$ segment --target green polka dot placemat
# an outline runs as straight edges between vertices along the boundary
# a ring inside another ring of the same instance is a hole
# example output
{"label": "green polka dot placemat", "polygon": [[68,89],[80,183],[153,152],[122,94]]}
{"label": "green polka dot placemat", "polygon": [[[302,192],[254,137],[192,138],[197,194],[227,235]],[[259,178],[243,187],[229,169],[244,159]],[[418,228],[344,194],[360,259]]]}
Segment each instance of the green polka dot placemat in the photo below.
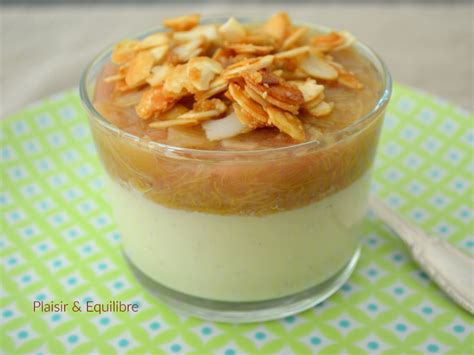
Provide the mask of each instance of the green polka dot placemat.
{"label": "green polka dot placemat", "polygon": [[[127,269],[119,248],[120,237],[107,202],[102,174],[77,92],[62,93],[36,104],[1,122],[1,179],[0,208],[3,216],[0,240],[1,272],[0,303],[0,346],[3,353],[183,353],[232,355],[241,353],[290,354],[441,353],[466,354],[474,352],[473,318],[446,298],[410,258],[404,245],[378,220],[370,213],[365,222],[363,253],[357,268],[350,280],[330,299],[306,312],[277,321],[243,325],[220,324],[179,316],[145,292],[137,283]],[[374,191],[397,210],[429,232],[437,234],[470,253],[474,252],[472,198],[474,131],[474,117],[438,99],[397,84],[387,114],[375,172]],[[118,300],[139,305],[139,312],[98,314],[81,312],[33,312],[34,300],[84,304],[88,299],[100,304]]]}

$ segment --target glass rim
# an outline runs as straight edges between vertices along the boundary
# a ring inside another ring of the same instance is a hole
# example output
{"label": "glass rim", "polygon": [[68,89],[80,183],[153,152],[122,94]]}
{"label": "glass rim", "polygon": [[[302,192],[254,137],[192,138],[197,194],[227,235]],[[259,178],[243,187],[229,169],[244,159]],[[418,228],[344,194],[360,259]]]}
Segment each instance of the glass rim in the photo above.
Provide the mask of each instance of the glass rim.
{"label": "glass rim", "polygon": [[[166,154],[180,155],[184,157],[195,156],[203,160],[221,158],[246,158],[277,153],[286,153],[306,149],[316,148],[322,145],[320,140],[313,140],[281,147],[249,150],[211,150],[180,147],[145,139],[134,134],[130,133],[107,120],[94,106],[87,89],[89,77],[97,65],[111,56],[115,43],[101,51],[92,59],[83,72],[80,79],[79,90],[82,105],[90,116],[104,128],[117,134],[121,137],[130,139],[140,143],[145,143],[149,149]],[[367,121],[383,112],[389,101],[392,91],[392,79],[387,66],[377,53],[364,43],[357,39],[354,46],[372,57],[372,59],[365,56],[381,76],[384,85],[380,95],[375,104],[370,111],[358,118],[348,126],[330,134],[335,135],[341,135],[345,138],[336,140],[328,146],[333,146],[359,132]],[[155,26],[124,38],[142,38],[153,33],[166,30],[163,26]],[[324,32],[329,32],[334,29],[321,25],[298,21],[293,22],[298,25],[306,25],[312,29]],[[201,18],[201,24],[212,23],[224,23],[230,16],[206,17]],[[264,21],[264,17],[246,17],[235,17],[243,23],[249,24],[254,23],[260,23]]]}

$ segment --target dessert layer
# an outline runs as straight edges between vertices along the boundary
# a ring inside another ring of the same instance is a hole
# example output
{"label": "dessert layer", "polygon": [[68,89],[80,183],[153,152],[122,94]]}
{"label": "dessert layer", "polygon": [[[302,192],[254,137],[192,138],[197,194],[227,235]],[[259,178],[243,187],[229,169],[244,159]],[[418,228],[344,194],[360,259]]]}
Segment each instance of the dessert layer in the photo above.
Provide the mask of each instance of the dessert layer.
{"label": "dessert layer", "polygon": [[377,69],[360,51],[354,37],[345,31],[322,33],[308,26],[293,24],[286,13],[277,13],[263,23],[246,25],[231,17],[225,24],[200,24],[198,15],[180,17],[164,22],[167,31],[151,34],[141,39],[124,40],[116,45],[110,59],[96,79],[94,105],[107,121],[121,129],[115,130],[105,127],[101,118],[90,117],[93,134],[106,169],[113,178],[141,191],[145,197],[169,208],[224,215],[261,216],[307,206],[347,187],[369,169],[374,158],[383,112],[356,123],[359,118],[373,109],[382,92],[383,82]]}
{"label": "dessert layer", "polygon": [[[199,24],[200,15],[184,16],[164,22],[166,29],[139,39],[126,39],[115,45],[110,59],[97,79],[93,105],[108,120],[118,127],[139,137],[173,146],[209,150],[250,150],[281,147],[314,140],[324,141],[327,135],[339,131],[373,109],[382,92],[383,81],[378,70],[360,51],[353,36],[346,31],[323,33],[309,26],[294,24],[286,13],[278,12],[262,23],[244,24],[232,17],[224,23]],[[184,23],[185,27],[174,25]]]}
{"label": "dessert layer", "polygon": [[369,172],[346,188],[306,207],[259,217],[251,216],[226,216],[196,212],[189,212],[165,207],[146,198],[140,193],[109,179],[111,201],[122,236],[124,250],[133,263],[148,276],[165,286],[184,293],[205,298],[224,301],[256,301],[286,296],[304,290],[320,283],[337,273],[352,257],[358,245],[358,229],[366,211],[369,180]]}
{"label": "dessert layer", "polygon": [[227,215],[262,215],[289,210],[306,206],[346,187],[360,177],[370,168],[375,154],[382,118],[382,112],[379,117],[375,117],[364,123],[362,128],[356,133],[330,144],[311,147],[296,147],[290,150],[265,152],[260,155],[242,156],[237,153],[222,157],[188,152],[180,153],[148,146],[146,141],[138,141],[132,138],[111,132],[92,119],[91,126],[98,151],[108,173],[116,180],[123,181],[142,192],[146,198],[171,208]]}

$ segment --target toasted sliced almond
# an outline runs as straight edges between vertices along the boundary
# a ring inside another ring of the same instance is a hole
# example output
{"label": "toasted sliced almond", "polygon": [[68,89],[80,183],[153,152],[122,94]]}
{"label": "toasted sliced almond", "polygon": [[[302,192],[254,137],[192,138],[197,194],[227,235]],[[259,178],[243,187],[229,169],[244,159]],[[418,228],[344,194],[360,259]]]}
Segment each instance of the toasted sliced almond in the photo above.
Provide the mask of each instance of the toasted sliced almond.
{"label": "toasted sliced almond", "polygon": [[159,114],[168,111],[176,103],[177,99],[176,97],[164,91],[162,87],[151,87],[146,89],[143,94],[139,103],[135,108],[137,115],[143,119],[150,119],[155,113]]}
{"label": "toasted sliced almond", "polygon": [[228,86],[228,82],[224,80],[224,82],[218,85],[215,85],[211,84],[211,86],[209,90],[197,92],[195,96],[196,101],[200,101],[208,99],[214,96],[227,90]]}
{"label": "toasted sliced almond", "polygon": [[322,93],[312,100],[309,101],[303,104],[302,106],[305,110],[309,111],[319,105],[325,98],[324,90]]}
{"label": "toasted sliced almond", "polygon": [[310,47],[308,46],[303,46],[295,48],[286,51],[280,52],[279,52],[274,55],[276,59],[293,58],[308,55],[310,52]]}
{"label": "toasted sliced almond", "polygon": [[224,39],[229,42],[232,43],[238,42],[244,39],[246,35],[246,32],[244,28],[234,17],[230,17],[227,22],[220,26],[218,29],[219,32]]}
{"label": "toasted sliced almond", "polygon": [[195,27],[189,31],[176,32],[172,35],[174,39],[180,42],[185,42],[200,39],[203,37],[210,42],[216,42],[219,37],[217,30],[217,26],[212,24],[208,25],[204,25]]}
{"label": "toasted sliced almond", "polygon": [[144,51],[138,53],[135,58],[131,61],[127,73],[125,77],[126,84],[130,87],[134,87],[141,84],[145,82],[145,80],[149,75],[152,67],[154,63],[154,59],[152,55],[148,51]]}
{"label": "toasted sliced almond", "polygon": [[297,114],[299,109],[299,105],[291,104],[285,102],[278,99],[273,98],[270,94],[264,98],[271,104],[283,110],[288,111],[292,113]]}
{"label": "toasted sliced almond", "polygon": [[135,40],[125,40],[118,43],[114,48],[111,59],[113,63],[118,64],[123,64],[133,59],[135,55],[139,45],[139,41]]}
{"label": "toasted sliced almond", "polygon": [[278,12],[269,18],[265,23],[263,27],[263,31],[267,34],[273,37],[280,43],[282,43],[289,32],[291,28],[291,23],[288,14],[285,12]]}
{"label": "toasted sliced almond", "polygon": [[162,65],[156,66],[151,69],[151,74],[146,80],[149,85],[153,86],[157,86],[162,85],[165,81],[165,80],[172,70],[172,66],[168,64],[164,64]]}
{"label": "toasted sliced almond", "polygon": [[220,77],[210,84],[210,88],[209,89],[205,91],[201,91],[196,93],[195,96],[196,101],[200,101],[208,99],[214,96],[227,90],[228,86],[228,81],[225,80]]}
{"label": "toasted sliced almond", "polygon": [[339,83],[344,86],[352,89],[359,90],[363,88],[364,87],[363,85],[352,72],[351,72],[344,70],[343,72],[339,72],[338,79],[338,83]]}
{"label": "toasted sliced almond", "polygon": [[191,118],[185,119],[177,118],[179,119],[175,119],[163,121],[156,121],[149,124],[149,127],[156,128],[165,128],[175,126],[190,126],[199,124],[199,120]]}
{"label": "toasted sliced almond", "polygon": [[264,109],[258,104],[247,96],[242,88],[238,84],[232,83],[229,86],[229,93],[233,100],[245,111],[253,117],[255,122],[256,121],[261,124],[266,125],[268,118],[268,116]]}
{"label": "toasted sliced almond", "polygon": [[297,106],[304,103],[304,97],[300,90],[296,87],[283,81],[279,84],[275,85],[270,85],[267,92],[268,92],[267,100],[270,98],[274,98],[274,99],[285,103],[289,105],[293,105]]}
{"label": "toasted sliced almond", "polygon": [[247,59],[231,65],[224,70],[223,75],[226,78],[230,78],[239,76],[243,73],[249,71],[257,71],[265,68],[271,65],[273,61],[274,57],[272,55],[263,56],[263,57]]}
{"label": "toasted sliced almond", "polygon": [[165,44],[164,44],[151,49],[150,52],[152,55],[154,59],[154,63],[157,64],[161,63],[165,58],[166,54],[167,54],[169,49],[169,45]]}
{"label": "toasted sliced almond", "polygon": [[249,85],[245,85],[244,88],[245,93],[253,100],[259,104],[264,108],[269,105],[271,104],[263,98],[259,93],[250,86]]}
{"label": "toasted sliced almond", "polygon": [[300,41],[303,36],[305,36],[309,29],[308,27],[299,27],[289,36],[285,39],[280,49],[283,50],[287,50],[296,45],[297,45],[298,41]]}
{"label": "toasted sliced almond", "polygon": [[168,44],[170,40],[168,35],[164,33],[156,33],[146,37],[139,43],[138,47],[141,49],[147,49]]}
{"label": "toasted sliced almond", "polygon": [[260,77],[254,72],[244,74],[245,83],[267,102],[290,112],[298,113],[299,105],[305,102],[302,94],[298,89],[298,88],[285,82],[275,75],[267,72],[261,72]]}
{"label": "toasted sliced almond", "polygon": [[164,83],[164,90],[169,93],[173,94],[178,97],[184,96],[192,90],[187,74],[186,65],[179,65],[171,68],[166,77]]}
{"label": "toasted sliced almond", "polygon": [[305,140],[305,133],[303,125],[301,121],[295,116],[290,113],[286,112],[274,107],[270,106],[266,108],[269,118],[269,122],[276,127],[282,132],[286,133],[294,139],[301,142]]}
{"label": "toasted sliced almond", "polygon": [[314,99],[320,95],[324,90],[324,86],[322,85],[317,84],[317,82],[313,79],[308,78],[306,81],[289,81],[289,83],[296,86],[300,91],[303,95],[304,99],[304,102],[308,102]]}
{"label": "toasted sliced almond", "polygon": [[177,117],[176,120],[195,120],[199,122],[213,118],[215,118],[219,116],[227,110],[227,106],[219,99],[213,99],[196,103],[194,106],[192,111],[185,112]]}
{"label": "toasted sliced almond", "polygon": [[[248,95],[255,99],[255,95],[260,95],[260,100],[254,100],[257,102],[262,103],[263,107],[273,105],[290,112],[297,113],[300,106],[295,104],[290,104],[277,99],[270,95],[268,91],[261,91],[254,85],[248,84],[250,85],[246,85],[248,93],[249,92],[251,93]],[[266,102],[263,105],[262,100]]]}
{"label": "toasted sliced almond", "polygon": [[329,80],[333,80],[337,79],[338,75],[337,71],[334,67],[329,64],[322,58],[318,55],[313,53],[301,61],[300,66],[301,69],[311,76],[318,79]]}
{"label": "toasted sliced almond", "polygon": [[187,120],[189,119],[193,119],[198,121],[205,120],[216,117],[220,114],[218,110],[208,110],[210,111],[205,111],[199,112],[191,111],[183,114],[178,117],[178,119],[183,119]]}
{"label": "toasted sliced almond", "polygon": [[188,61],[192,58],[197,56],[201,54],[203,50],[202,46],[203,46],[204,42],[202,38],[198,38],[178,46],[173,49],[172,52],[174,56],[178,62],[184,63]]}
{"label": "toasted sliced almond", "polygon": [[208,100],[195,104],[192,111],[189,111],[178,116],[175,120],[192,120],[201,121],[220,116],[223,113],[227,110],[227,106],[220,100],[216,99],[211,99],[213,100]]}
{"label": "toasted sliced almond", "polygon": [[200,15],[196,14],[191,14],[193,15],[180,16],[172,18],[166,19],[163,21],[163,25],[166,27],[171,29],[175,31],[186,31],[191,29],[198,25],[200,20]]}
{"label": "toasted sliced almond", "polygon": [[322,101],[320,104],[315,107],[307,111],[310,113],[310,114],[316,117],[326,116],[327,115],[331,113],[334,106],[333,102],[329,103],[325,101]]}
{"label": "toasted sliced almond", "polygon": [[208,111],[214,110],[218,112],[219,115],[227,111],[227,107],[225,103],[221,100],[216,98],[213,99],[205,100],[198,102],[196,102],[193,106],[193,111],[199,112]]}
{"label": "toasted sliced almond", "polygon": [[207,57],[196,57],[190,59],[187,65],[187,74],[188,78],[191,83],[197,90],[201,91],[209,89],[211,81],[214,79],[217,74],[221,73],[223,69],[221,64],[219,62]]}
{"label": "toasted sliced almond", "polygon": [[320,50],[325,51],[335,51],[350,47],[356,40],[354,36],[350,33],[346,31],[342,31],[338,32],[333,32],[326,34],[321,35],[317,35],[311,38],[311,42],[313,46]]}
{"label": "toasted sliced almond", "polygon": [[310,40],[311,44],[318,49],[324,51],[328,51],[333,49],[340,45],[344,43],[344,38],[337,32],[330,32],[330,33],[313,36]]}
{"label": "toasted sliced almond", "polygon": [[274,50],[274,46],[260,46],[252,44],[238,43],[234,44],[230,44],[226,47],[233,50],[237,53],[251,54],[258,55],[263,55],[268,54]]}
{"label": "toasted sliced almond", "polygon": [[224,69],[225,68],[232,64],[235,57],[235,52],[228,48],[218,48],[214,53],[211,58],[221,63]]}
{"label": "toasted sliced almond", "polygon": [[356,42],[356,38],[350,32],[346,31],[340,31],[339,33],[344,39],[343,43],[339,45],[332,50],[336,51],[341,50],[347,48],[351,46]]}
{"label": "toasted sliced almond", "polygon": [[343,65],[332,60],[330,60],[329,63],[332,67],[333,66],[338,73],[338,83],[348,88],[358,90],[363,88],[363,84],[358,80],[355,74],[345,69]]}
{"label": "toasted sliced almond", "polygon": [[290,81],[293,80],[304,80],[309,77],[308,76],[302,69],[298,68],[292,70],[281,69],[281,75],[279,75],[282,79]]}
{"label": "toasted sliced almond", "polygon": [[248,43],[256,45],[266,45],[274,47],[276,47],[278,41],[273,37],[266,33],[261,32],[261,29],[259,32],[255,32],[251,29],[247,29],[248,33],[242,41],[244,43]]}
{"label": "toasted sliced almond", "polygon": [[265,120],[265,122],[261,121],[251,114],[244,110],[243,110],[241,106],[234,102],[233,107],[234,111],[236,115],[240,122],[251,130],[261,127],[267,127],[268,125],[268,119]]}

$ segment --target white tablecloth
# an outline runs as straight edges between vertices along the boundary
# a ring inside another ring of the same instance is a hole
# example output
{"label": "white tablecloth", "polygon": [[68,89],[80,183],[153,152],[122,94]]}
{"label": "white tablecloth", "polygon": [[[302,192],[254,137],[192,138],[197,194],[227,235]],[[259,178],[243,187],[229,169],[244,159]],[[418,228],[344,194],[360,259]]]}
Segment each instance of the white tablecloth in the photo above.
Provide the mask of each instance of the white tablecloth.
{"label": "white tablecloth", "polygon": [[376,50],[386,61],[396,81],[413,86],[443,97],[469,110],[473,110],[473,34],[472,30],[473,14],[472,5],[384,5],[380,4],[352,5],[309,4],[287,5],[257,5],[244,3],[240,6],[237,0],[231,4],[168,5],[135,5],[13,6],[0,8],[1,14],[1,93],[1,117],[5,117],[29,103],[61,90],[77,86],[82,71],[95,54],[104,47],[128,34],[159,24],[163,18],[184,13],[197,12],[208,15],[267,15],[279,9],[287,9],[294,18],[324,24],[337,28],[348,29]]}

